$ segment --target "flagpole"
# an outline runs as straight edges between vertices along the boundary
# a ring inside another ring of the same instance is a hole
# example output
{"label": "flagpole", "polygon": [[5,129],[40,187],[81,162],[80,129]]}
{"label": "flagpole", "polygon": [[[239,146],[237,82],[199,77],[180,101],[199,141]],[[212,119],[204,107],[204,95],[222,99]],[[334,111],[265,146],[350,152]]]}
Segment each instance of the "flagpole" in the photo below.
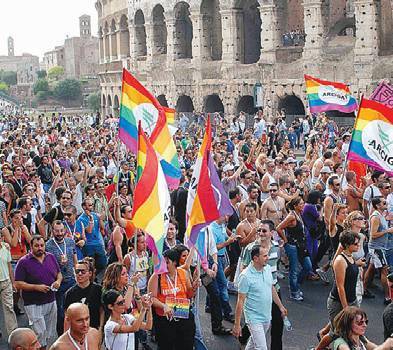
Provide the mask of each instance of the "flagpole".
{"label": "flagpole", "polygon": [[356,116],[354,124],[352,130],[350,143],[349,145],[347,154],[346,154],[344,163],[343,168],[343,174],[341,178],[340,185],[340,190],[342,193],[343,189],[342,186],[346,171],[347,171],[348,159],[348,155],[351,148],[351,146],[355,130],[355,126],[357,122],[358,115],[358,111],[360,110],[362,103],[363,99],[363,95],[362,94],[358,110],[355,114]]}

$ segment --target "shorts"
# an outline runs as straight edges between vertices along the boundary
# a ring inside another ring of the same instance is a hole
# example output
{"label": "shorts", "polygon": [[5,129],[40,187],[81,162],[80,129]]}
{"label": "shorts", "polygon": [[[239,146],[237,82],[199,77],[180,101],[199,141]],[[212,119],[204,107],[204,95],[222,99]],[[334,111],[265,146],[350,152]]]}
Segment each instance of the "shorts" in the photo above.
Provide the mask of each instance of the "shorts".
{"label": "shorts", "polygon": [[377,269],[382,268],[389,265],[388,264],[386,257],[385,250],[381,249],[374,249],[370,248],[369,251],[370,257],[370,261],[374,266]]}
{"label": "shorts", "polygon": [[[330,295],[329,296],[327,300],[327,307],[329,319],[331,325],[332,327],[334,319],[343,308],[341,303],[340,301],[335,299]],[[350,306],[359,306],[356,298],[353,302],[347,304]]]}

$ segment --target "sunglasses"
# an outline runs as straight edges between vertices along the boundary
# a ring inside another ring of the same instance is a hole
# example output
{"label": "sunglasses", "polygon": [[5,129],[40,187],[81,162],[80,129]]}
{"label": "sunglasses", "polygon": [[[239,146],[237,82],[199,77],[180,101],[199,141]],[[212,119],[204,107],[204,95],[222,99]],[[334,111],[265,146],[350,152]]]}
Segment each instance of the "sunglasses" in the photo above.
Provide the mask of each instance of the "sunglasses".
{"label": "sunglasses", "polygon": [[269,231],[265,229],[258,229],[257,232],[262,233],[260,232],[264,233],[267,233]]}
{"label": "sunglasses", "polygon": [[277,192],[279,190],[275,189],[270,189],[270,192]]}
{"label": "sunglasses", "polygon": [[84,274],[87,273],[87,270],[83,269],[75,269],[75,273],[76,275],[80,274]]}
{"label": "sunglasses", "polygon": [[71,197],[62,197],[62,199],[70,200],[73,198]]}
{"label": "sunglasses", "polygon": [[116,305],[121,306],[125,305],[125,300],[121,300],[121,301],[115,303]]}
{"label": "sunglasses", "polygon": [[384,189],[391,189],[391,186],[386,186],[388,187],[384,187]]}
{"label": "sunglasses", "polygon": [[69,217],[73,215],[72,213],[63,213],[64,216]]}
{"label": "sunglasses", "polygon": [[367,325],[365,326],[367,326],[369,321],[368,320],[367,318],[366,320],[362,320],[358,321],[355,320],[355,324],[359,326]]}
{"label": "sunglasses", "polygon": [[352,220],[362,220],[362,221],[366,219],[363,217],[356,217]]}

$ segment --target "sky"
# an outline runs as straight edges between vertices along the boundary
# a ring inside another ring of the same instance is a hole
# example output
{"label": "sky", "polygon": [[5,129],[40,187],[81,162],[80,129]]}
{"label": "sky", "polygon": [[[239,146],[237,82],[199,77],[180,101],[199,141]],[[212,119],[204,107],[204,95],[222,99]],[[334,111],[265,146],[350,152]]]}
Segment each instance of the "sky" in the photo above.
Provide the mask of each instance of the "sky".
{"label": "sky", "polygon": [[7,37],[11,35],[14,39],[15,55],[20,55],[23,53],[30,53],[38,56],[42,60],[44,52],[53,50],[55,46],[62,45],[67,36],[79,36],[79,16],[86,14],[91,16],[92,22],[92,32],[96,37],[97,29],[97,13],[94,4],[94,0],[14,0],[12,1],[0,0],[0,55],[7,55]]}

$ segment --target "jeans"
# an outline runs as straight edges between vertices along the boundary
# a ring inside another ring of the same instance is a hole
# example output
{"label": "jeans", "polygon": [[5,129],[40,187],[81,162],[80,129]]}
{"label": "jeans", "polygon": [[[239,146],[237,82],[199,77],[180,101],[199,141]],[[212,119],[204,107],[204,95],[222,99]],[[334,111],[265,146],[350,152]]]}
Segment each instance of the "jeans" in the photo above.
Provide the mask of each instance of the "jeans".
{"label": "jeans", "polygon": [[103,244],[88,244],[90,245],[85,245],[82,249],[83,253],[85,257],[93,257],[95,260],[95,265],[97,272],[97,274],[106,267],[107,263],[107,258],[105,250]]}
{"label": "jeans", "polygon": [[[281,313],[281,312],[278,307],[273,300],[272,305],[272,311],[271,332],[271,347],[269,348],[276,350],[282,350],[282,346],[283,326],[284,328],[283,319]],[[281,294],[279,289],[277,292],[281,300]]]}
{"label": "jeans", "polygon": [[76,283],[74,279],[69,279],[71,280],[63,281],[61,284],[59,290],[55,293],[57,310],[57,325],[56,329],[59,336],[63,334],[64,332],[64,322],[65,312],[64,308],[65,294],[68,289],[75,285],[75,283]]}
{"label": "jeans", "polygon": [[216,278],[217,285],[218,289],[223,312],[224,316],[228,316],[233,312],[229,303],[229,296],[227,286],[227,279],[226,279],[224,271],[226,263],[226,259],[225,256],[218,256],[218,266]]}
{"label": "jeans", "polygon": [[[309,256],[303,257],[299,262],[298,250],[297,246],[287,243],[284,247],[289,260],[289,278],[290,290],[292,294],[299,292],[299,285],[303,278],[312,271],[312,265],[311,260]],[[302,268],[299,272],[298,270],[298,265],[300,261]]]}
{"label": "jeans", "polygon": [[268,350],[266,339],[266,333],[270,327],[270,323],[257,323],[255,324],[248,324],[248,327],[251,335],[247,343],[245,350]]}
{"label": "jeans", "polygon": [[200,323],[199,315],[199,311],[197,310],[196,309],[197,305],[195,305],[192,309],[193,315],[194,313],[195,323],[195,330],[194,345],[194,349],[197,350],[208,350],[205,344],[204,344],[201,326]]}
{"label": "jeans", "polygon": [[391,271],[393,271],[393,249],[390,249],[385,252],[385,253],[387,261]]}

